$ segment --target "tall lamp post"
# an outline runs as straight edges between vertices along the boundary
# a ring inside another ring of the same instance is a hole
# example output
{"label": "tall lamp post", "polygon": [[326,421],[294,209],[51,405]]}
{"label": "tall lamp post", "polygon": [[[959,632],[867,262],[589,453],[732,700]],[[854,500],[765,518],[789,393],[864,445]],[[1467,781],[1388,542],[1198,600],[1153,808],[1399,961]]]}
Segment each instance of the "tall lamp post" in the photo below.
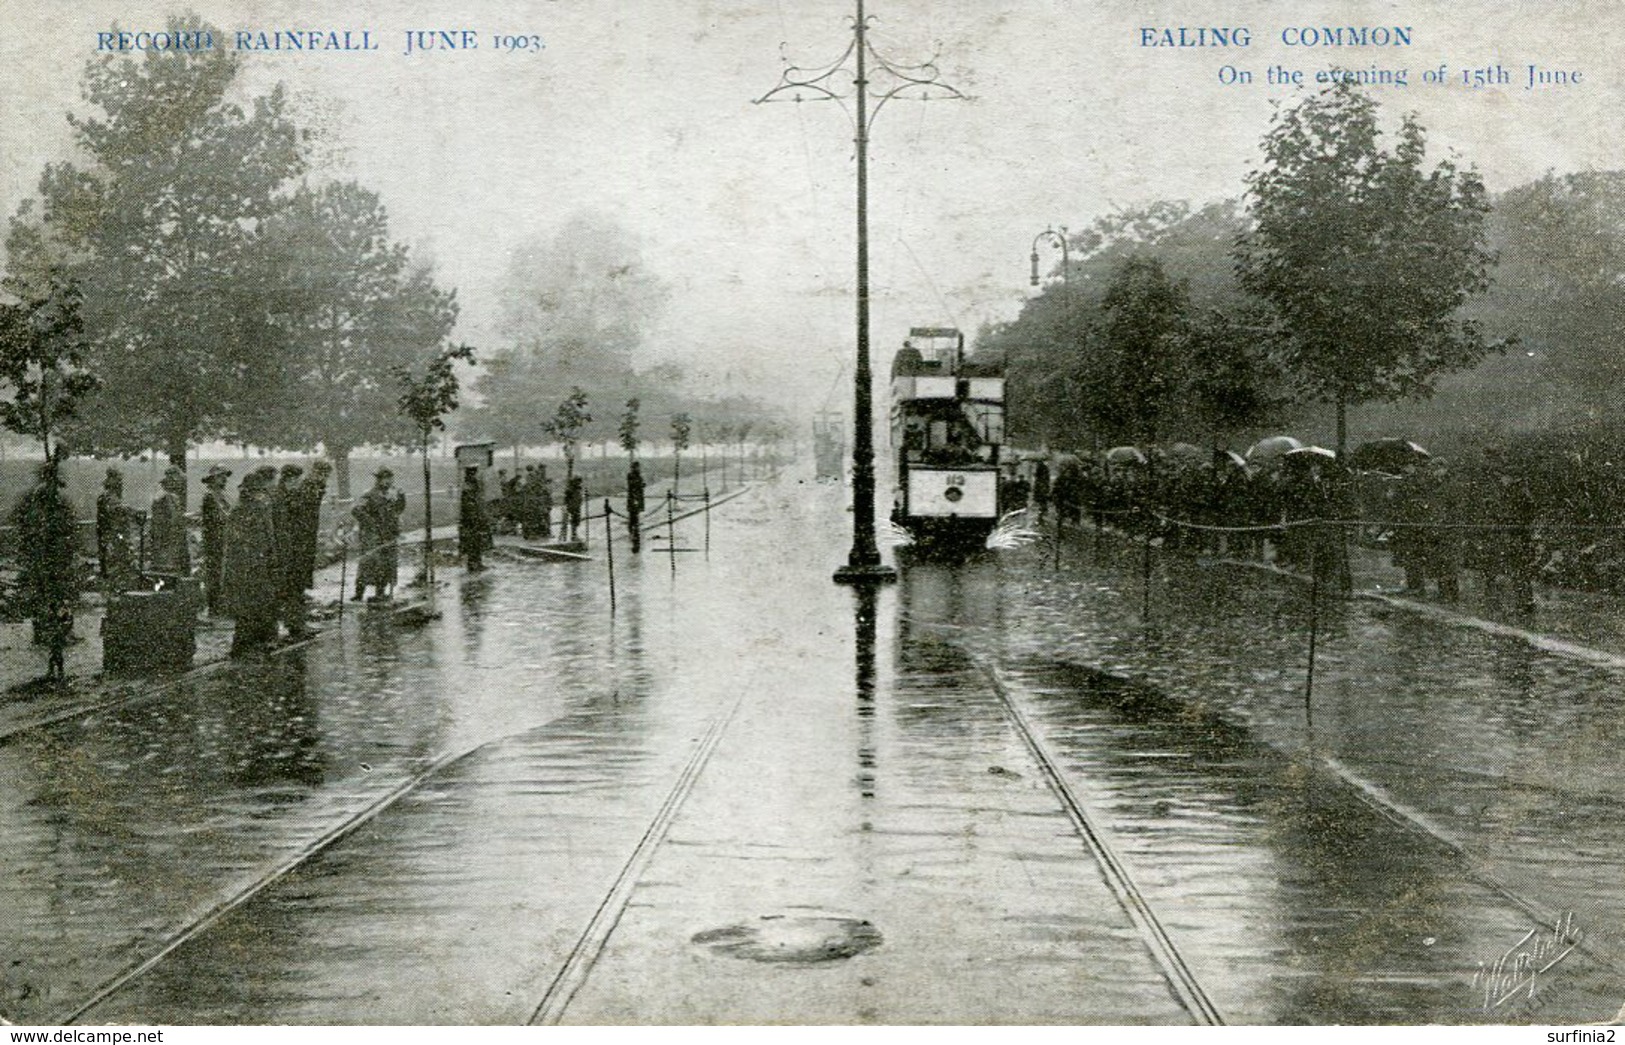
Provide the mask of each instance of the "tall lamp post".
{"label": "tall lamp post", "polygon": [[[867,218],[867,151],[872,121],[887,101],[914,93],[919,100],[930,100],[933,88],[939,98],[966,99],[956,88],[940,82],[935,57],[920,65],[897,66],[873,49],[868,40],[864,0],[857,0],[852,42],[834,64],[809,70],[789,65],[779,84],[756,102],[842,100],[847,97],[830,87],[850,58],[854,63],[853,93],[856,154],[856,328],[857,358],[854,379],[853,500],[853,540],[847,563],[835,571],[834,581],[845,584],[869,584],[895,581],[896,570],[881,561],[875,534],[875,478],[872,428],[871,373],[869,345],[868,227]],[[872,111],[869,107],[869,61],[893,82],[889,89],[878,93]]]}
{"label": "tall lamp post", "polygon": [[1059,226],[1059,232],[1052,228],[1047,228],[1035,236],[1030,257],[1031,263],[1031,285],[1035,287],[1040,285],[1038,245],[1042,242],[1047,241],[1059,247],[1062,253],[1062,283],[1069,283],[1070,266],[1069,259],[1069,248],[1066,236],[1066,226]]}

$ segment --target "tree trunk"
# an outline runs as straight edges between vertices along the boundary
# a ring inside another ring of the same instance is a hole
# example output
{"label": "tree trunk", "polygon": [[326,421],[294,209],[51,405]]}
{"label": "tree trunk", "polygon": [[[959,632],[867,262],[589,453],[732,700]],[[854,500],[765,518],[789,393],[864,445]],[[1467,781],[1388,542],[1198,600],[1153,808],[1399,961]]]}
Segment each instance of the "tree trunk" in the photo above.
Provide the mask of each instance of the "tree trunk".
{"label": "tree trunk", "polygon": [[430,463],[430,442],[429,433],[425,432],[422,437],[421,444],[423,479],[425,498],[425,533],[423,550],[424,556],[423,572],[426,586],[432,588],[433,580],[432,542],[433,519],[432,514],[432,497]]}
{"label": "tree trunk", "polygon": [[1340,461],[1345,460],[1347,445],[1347,394],[1339,393],[1336,404],[1336,444],[1335,449]]}
{"label": "tree trunk", "polygon": [[677,496],[680,490],[680,451],[674,450],[674,471],[673,488],[672,492],[673,496]]}
{"label": "tree trunk", "polygon": [[340,500],[348,501],[352,497],[350,447],[323,442],[327,449],[327,456],[334,466],[334,471],[337,496]]}
{"label": "tree trunk", "polygon": [[[166,453],[170,466],[177,468],[185,475],[187,471],[187,457],[188,441],[186,433],[174,433],[167,438]],[[178,494],[183,515],[187,504],[187,485],[183,483]]]}

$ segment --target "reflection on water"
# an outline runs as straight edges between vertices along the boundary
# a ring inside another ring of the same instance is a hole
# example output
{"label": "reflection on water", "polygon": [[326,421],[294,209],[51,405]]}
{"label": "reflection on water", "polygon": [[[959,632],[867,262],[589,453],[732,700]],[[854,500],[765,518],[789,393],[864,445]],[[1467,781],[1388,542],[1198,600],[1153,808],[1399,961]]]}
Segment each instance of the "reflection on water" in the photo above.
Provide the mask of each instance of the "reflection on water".
{"label": "reflection on water", "polygon": [[[1296,758],[1305,737],[1302,701],[1309,607],[1302,591],[1170,561],[1159,566],[1151,632],[1139,623],[1138,572],[1077,565],[1057,576],[1028,557],[998,565],[911,566],[900,582],[899,666],[937,679],[945,697],[907,711],[918,729],[975,731],[976,721],[955,698],[965,666],[959,650],[1007,660],[1013,685],[1077,788],[1105,819],[1154,907],[1182,928],[1175,937],[1231,1021],[1280,1023],[1528,1021],[1531,1012],[1484,1012],[1470,978],[1484,956],[1516,941],[1532,924],[1447,847],[1381,817],[1348,786]],[[1550,740],[1552,664],[1402,615],[1393,619],[1363,603],[1333,604],[1320,617],[1315,743],[1410,796],[1463,793],[1439,767],[1463,763],[1462,736],[1488,728],[1504,758],[1526,757],[1543,726],[1529,717],[1532,698],[1545,706]],[[1617,974],[1589,959],[1573,963],[1543,997],[1578,1018],[1601,1016]],[[1617,852],[1619,828],[1613,818],[1606,850]]]}
{"label": "reflection on water", "polygon": [[[258,699],[223,702],[216,707],[216,741],[232,753],[230,780],[240,786],[256,787],[286,782],[312,787],[323,783],[327,756],[321,747],[317,705],[307,691],[307,650],[295,648],[280,656],[244,665],[239,692],[254,693]],[[209,723],[200,722],[200,728],[209,729]]]}
{"label": "reflection on water", "polygon": [[861,796],[867,799],[875,797],[876,775],[876,761],[874,732],[876,673],[876,645],[879,586],[871,584],[857,584],[852,587],[854,595],[855,676],[854,687],[860,739],[858,754],[859,769],[857,779]]}

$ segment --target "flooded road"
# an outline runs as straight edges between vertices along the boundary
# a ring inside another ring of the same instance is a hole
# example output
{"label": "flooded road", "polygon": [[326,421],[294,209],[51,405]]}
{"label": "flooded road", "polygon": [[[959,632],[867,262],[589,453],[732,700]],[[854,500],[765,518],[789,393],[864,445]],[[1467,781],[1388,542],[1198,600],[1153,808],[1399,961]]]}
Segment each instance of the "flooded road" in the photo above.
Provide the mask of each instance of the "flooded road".
{"label": "flooded road", "polygon": [[[602,561],[545,564],[510,556],[476,579],[451,569],[433,620],[350,613],[340,633],[260,663],[204,674],[151,698],[13,736],[0,750],[1,1016],[17,1022],[304,1023],[1491,1023],[1604,1021],[1624,1002],[1619,672],[1365,602],[1318,606],[1316,686],[1305,702],[1309,596],[1286,580],[1233,567],[1158,557],[1147,592],[1135,548],[1069,547],[1059,570],[1040,544],[957,565],[912,563],[872,600],[828,582],[850,526],[839,491],[789,476],[722,507],[712,516],[711,552],[617,554],[614,616]],[[677,546],[702,548],[698,518],[678,525]]]}

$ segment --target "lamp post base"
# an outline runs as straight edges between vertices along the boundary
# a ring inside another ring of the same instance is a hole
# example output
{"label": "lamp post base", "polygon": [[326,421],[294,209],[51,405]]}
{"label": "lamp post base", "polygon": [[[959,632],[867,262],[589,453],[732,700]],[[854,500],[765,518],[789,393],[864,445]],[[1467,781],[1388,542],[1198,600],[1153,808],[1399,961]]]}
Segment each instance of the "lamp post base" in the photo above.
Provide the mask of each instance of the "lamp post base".
{"label": "lamp post base", "polygon": [[850,563],[836,570],[832,579],[836,584],[857,585],[875,585],[895,582],[897,578],[896,568],[880,563],[861,565],[855,565]]}

